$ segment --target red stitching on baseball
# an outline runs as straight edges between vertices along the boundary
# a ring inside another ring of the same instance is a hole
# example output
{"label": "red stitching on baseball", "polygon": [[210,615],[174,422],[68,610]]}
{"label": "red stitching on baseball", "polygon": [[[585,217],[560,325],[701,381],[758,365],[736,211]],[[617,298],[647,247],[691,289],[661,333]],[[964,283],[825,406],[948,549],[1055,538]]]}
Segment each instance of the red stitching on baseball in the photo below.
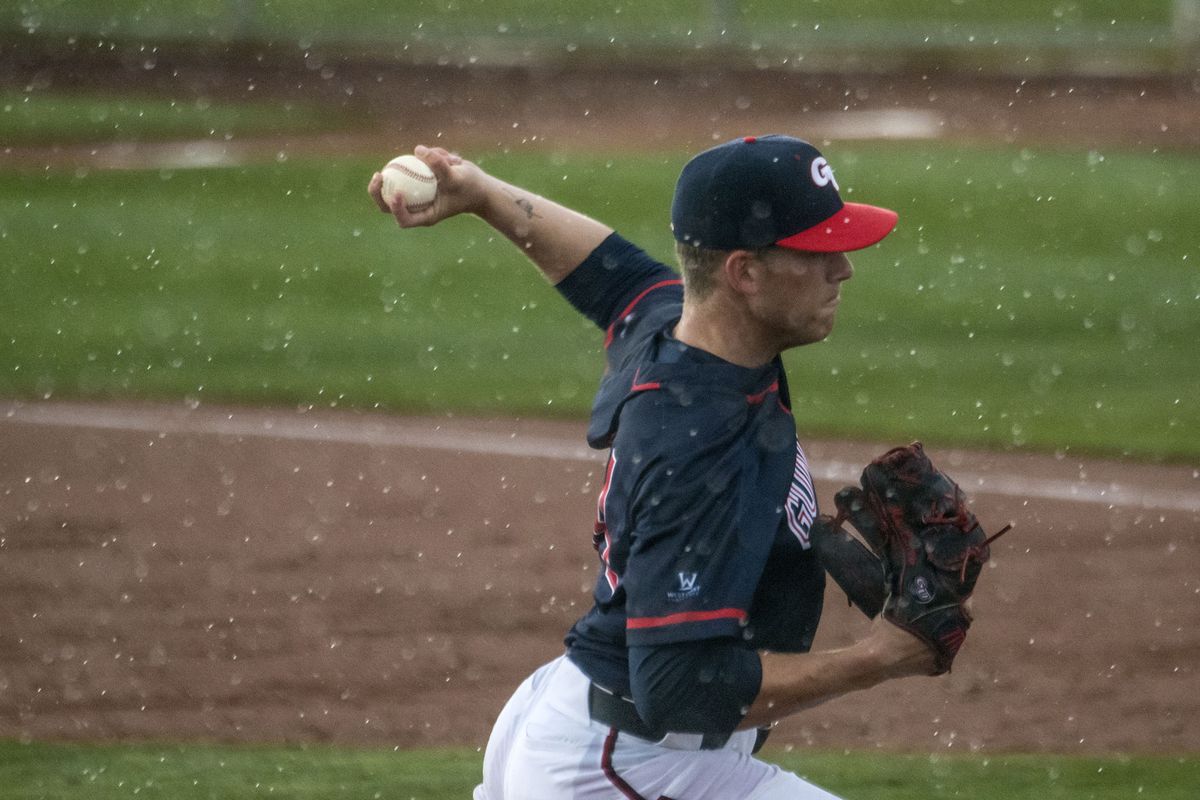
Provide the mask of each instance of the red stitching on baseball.
{"label": "red stitching on baseball", "polygon": [[401,163],[391,162],[388,166],[396,169],[408,176],[422,182],[432,182],[436,183],[436,178],[432,175],[424,175],[414,171]]}

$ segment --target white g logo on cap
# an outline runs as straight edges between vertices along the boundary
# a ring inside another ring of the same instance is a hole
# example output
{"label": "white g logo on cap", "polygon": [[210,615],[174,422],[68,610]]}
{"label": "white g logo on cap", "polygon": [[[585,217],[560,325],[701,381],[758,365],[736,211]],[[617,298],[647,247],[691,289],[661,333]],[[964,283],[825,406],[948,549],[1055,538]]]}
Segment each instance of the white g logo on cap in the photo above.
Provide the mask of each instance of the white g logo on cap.
{"label": "white g logo on cap", "polygon": [[833,173],[832,169],[825,158],[819,156],[811,163],[811,176],[814,183],[819,187],[824,187],[832,183],[836,190],[840,190]]}

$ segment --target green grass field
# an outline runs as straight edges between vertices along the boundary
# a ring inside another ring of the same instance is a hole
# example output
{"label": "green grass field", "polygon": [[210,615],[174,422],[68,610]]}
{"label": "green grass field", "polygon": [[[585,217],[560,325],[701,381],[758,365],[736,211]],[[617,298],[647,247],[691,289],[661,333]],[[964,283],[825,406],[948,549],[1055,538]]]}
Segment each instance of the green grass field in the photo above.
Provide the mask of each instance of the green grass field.
{"label": "green grass field", "polygon": [[[162,798],[169,800],[211,800],[337,798],[412,800],[464,800],[480,777],[481,754],[468,750],[418,751],[353,750],[322,747],[115,745],[61,745],[0,742],[0,798],[35,800]],[[1200,760],[1190,757],[1094,757],[979,755],[910,756],[891,754],[788,753],[768,750],[762,756],[849,800],[938,800],[954,798],[1002,798],[1006,800],[1192,800],[1200,780]]]}
{"label": "green grass field", "polygon": [[719,39],[721,30],[768,40],[837,37],[884,43],[892,40],[978,42],[981,46],[999,33],[1003,38],[1029,42],[1032,36],[1046,43],[1082,34],[1103,42],[1138,37],[1148,44],[1156,34],[1161,39],[1171,19],[1172,0],[1156,0],[1041,3],[1031,0],[996,3],[983,0],[888,0],[884,2],[815,0],[799,3],[786,0],[746,0],[722,5],[669,0],[652,3],[620,2],[588,6],[559,0],[415,0],[384,5],[370,0],[341,0],[332,4],[305,0],[268,4],[220,0],[61,0],[0,4],[0,29],[56,33],[87,33],[116,37],[245,37],[306,42],[353,39],[414,41],[442,37],[544,37],[579,43],[617,39],[626,42],[650,39],[681,44]]}
{"label": "green grass field", "polygon": [[305,106],[267,99],[238,103],[200,98],[181,100],[135,95],[114,90],[87,92],[20,92],[0,91],[0,141],[6,146],[20,146],[141,140],[196,139],[222,139],[260,134],[274,135],[296,132],[312,133],[337,129],[346,125],[346,116],[315,106]]}
{"label": "green grass field", "polygon": [[[363,188],[374,162],[338,159],[225,169],[74,174],[55,170],[0,175],[0,317],[0,395],[32,397],[136,397],[265,403],[372,406],[403,411],[456,410],[582,416],[601,372],[600,339],[512,249],[476,219],[454,219],[435,229],[401,232],[370,205]],[[901,227],[883,245],[856,255],[857,276],[846,286],[838,327],[829,341],[788,356],[801,434],[839,435],[1192,459],[1200,455],[1200,365],[1193,353],[1200,331],[1194,187],[1200,176],[1200,157],[1182,153],[1034,151],[943,143],[838,146],[830,151],[847,198],[886,204],[901,211]],[[604,219],[661,258],[672,252],[665,211],[684,153],[616,157],[529,153],[480,157],[492,171]]]}

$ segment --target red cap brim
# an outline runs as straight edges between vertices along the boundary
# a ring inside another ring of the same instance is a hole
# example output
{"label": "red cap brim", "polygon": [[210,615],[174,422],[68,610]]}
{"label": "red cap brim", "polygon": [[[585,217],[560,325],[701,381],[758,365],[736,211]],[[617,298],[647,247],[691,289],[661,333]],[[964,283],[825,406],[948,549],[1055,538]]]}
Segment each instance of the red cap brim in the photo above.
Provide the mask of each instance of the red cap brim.
{"label": "red cap brim", "polygon": [[879,242],[894,229],[898,219],[897,213],[888,209],[859,203],[845,203],[842,209],[826,220],[810,228],[776,242],[777,246],[798,250],[817,252],[842,252],[863,249]]}

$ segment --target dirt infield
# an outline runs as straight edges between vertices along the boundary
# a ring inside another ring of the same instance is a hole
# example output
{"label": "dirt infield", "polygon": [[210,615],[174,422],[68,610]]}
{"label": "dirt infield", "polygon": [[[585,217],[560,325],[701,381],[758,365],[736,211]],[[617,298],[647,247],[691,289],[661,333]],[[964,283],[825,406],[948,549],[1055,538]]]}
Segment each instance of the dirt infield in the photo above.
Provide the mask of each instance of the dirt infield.
{"label": "dirt infield", "polygon": [[[589,533],[600,463],[581,448],[582,424],[510,420],[404,419],[365,414],[11,403],[0,411],[0,736],[40,739],[322,741],[382,746],[481,745],[504,698],[528,671],[559,652],[562,634],[586,606],[596,564]],[[1200,477],[1190,468],[946,451],[933,445],[933,454],[967,477],[985,521],[1014,521],[1018,529],[1000,542],[977,597],[979,621],[949,678],[910,679],[828,703],[780,726],[774,745],[892,749],[904,742],[935,750],[1193,752],[1200,749],[1198,666],[1200,659]],[[822,499],[881,445],[808,442]],[[818,647],[847,643],[865,628],[836,589],[830,589]]]}
{"label": "dirt infield", "polygon": [[1028,147],[1191,149],[1200,148],[1200,77],[981,76],[940,68],[894,75],[859,72],[828,74],[696,65],[689,69],[615,63],[599,73],[595,66],[508,67],[426,66],[381,62],[256,59],[209,61],[159,55],[154,69],[143,69],[143,57],[116,57],[101,49],[40,61],[0,47],[0,79],[38,91],[110,91],[113,86],[178,102],[287,102],[321,106],[346,116],[346,131],[319,135],[300,132],[280,137],[228,137],[217,131],[202,141],[178,143],[124,141],[81,145],[0,146],[0,168],[148,168],[215,165],[362,153],[382,158],[420,143],[441,144],[468,154],[525,149],[548,151],[694,150],[747,133],[790,132],[818,143],[907,138],[965,140]]}

